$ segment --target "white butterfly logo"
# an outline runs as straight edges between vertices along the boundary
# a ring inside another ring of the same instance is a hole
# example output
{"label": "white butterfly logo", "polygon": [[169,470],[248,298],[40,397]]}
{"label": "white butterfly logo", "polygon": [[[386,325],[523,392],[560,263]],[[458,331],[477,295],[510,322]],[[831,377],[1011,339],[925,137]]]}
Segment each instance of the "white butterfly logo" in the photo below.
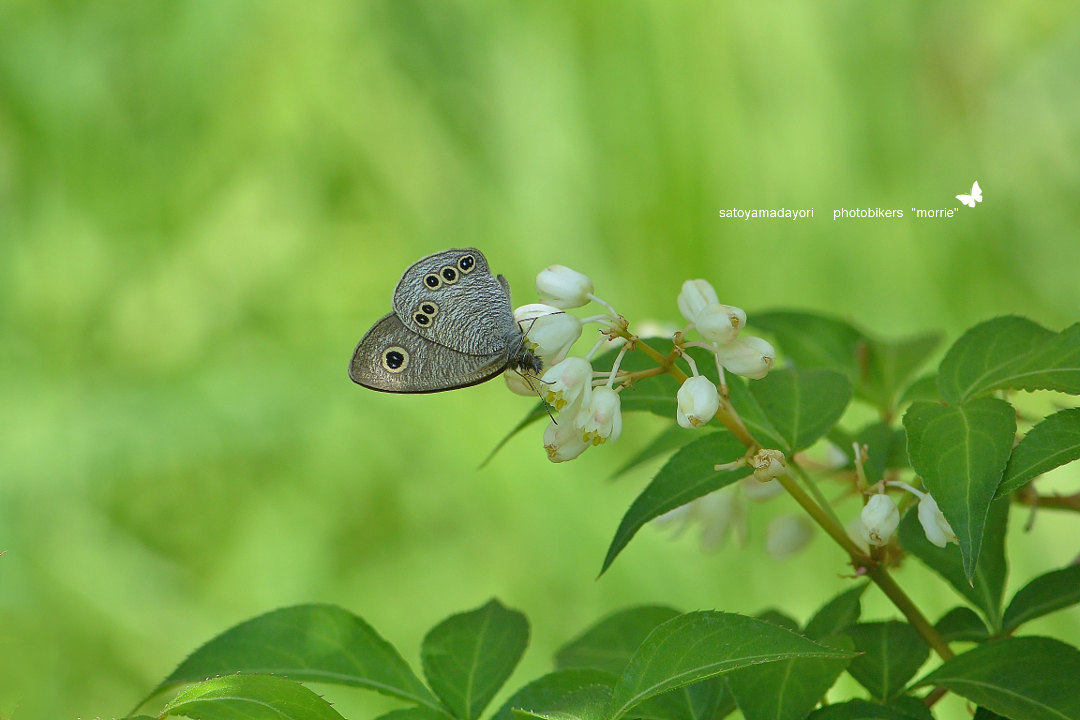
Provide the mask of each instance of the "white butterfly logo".
{"label": "white butterfly logo", "polygon": [[974,181],[970,194],[963,194],[954,196],[965,205],[969,207],[974,208],[978,202],[982,202],[982,192],[978,182]]}

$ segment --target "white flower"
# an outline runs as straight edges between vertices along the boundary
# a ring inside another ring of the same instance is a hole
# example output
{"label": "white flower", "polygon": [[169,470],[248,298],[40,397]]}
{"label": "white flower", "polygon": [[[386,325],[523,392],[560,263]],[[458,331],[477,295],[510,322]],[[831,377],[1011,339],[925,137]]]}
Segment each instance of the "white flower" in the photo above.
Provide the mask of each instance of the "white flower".
{"label": "white flower", "polygon": [[653,521],[659,526],[677,525],[673,535],[678,536],[694,522],[700,523],[700,546],[703,551],[712,551],[724,544],[730,531],[734,532],[741,545],[746,540],[747,530],[745,500],[732,488],[707,494],[658,517]]}
{"label": "white flower", "polygon": [[813,526],[804,516],[788,514],[775,517],[769,523],[766,528],[765,549],[772,557],[779,558],[796,553],[805,547],[813,539]]}
{"label": "white flower", "polygon": [[788,475],[788,471],[784,454],[778,450],[762,448],[752,457],[750,463],[754,469],[753,476],[760,483],[766,483],[774,480],[779,477]]}
{"label": "white flower", "polygon": [[746,322],[746,316],[743,310],[733,306],[716,303],[711,303],[696,314],[695,324],[698,331],[705,340],[714,343],[728,343],[735,340],[739,332],[744,326]]}
{"label": "white flower", "polygon": [[770,371],[775,359],[775,350],[769,343],[759,337],[747,337],[737,339],[729,343],[719,346],[716,350],[716,354],[721,364],[728,370],[738,375],[754,379],[761,379]]}
{"label": "white flower", "polygon": [[701,279],[685,280],[678,298],[678,306],[683,316],[691,323],[696,323],[698,314],[707,306],[713,303],[718,303],[718,298],[716,292],[708,281]]}
{"label": "white flower", "polygon": [[622,423],[620,398],[614,390],[605,386],[593,390],[587,404],[583,405],[573,423],[583,431],[584,440],[594,445],[600,444],[608,440],[613,442],[620,436]]}
{"label": "white flower", "polygon": [[591,445],[584,440],[582,431],[574,426],[570,419],[566,419],[561,423],[557,423],[553,420],[544,431],[544,446],[549,460],[553,462],[562,462],[574,459]]}
{"label": "white flower", "polygon": [[587,400],[591,391],[591,385],[593,374],[592,365],[584,358],[575,356],[567,358],[550,367],[541,379],[544,399],[557,410],[562,410],[568,405],[572,405],[580,398]]}
{"label": "white flower", "polygon": [[706,376],[695,376],[684,381],[677,393],[678,406],[677,411],[677,420],[680,426],[687,428],[699,427],[713,418],[719,407],[719,396],[716,386]]}
{"label": "white flower", "polygon": [[779,481],[774,479],[763,482],[752,476],[743,477],[739,482],[739,486],[748,499],[757,502],[764,502],[772,498],[785,492],[783,487]]}
{"label": "white flower", "polygon": [[543,304],[531,304],[517,308],[514,313],[515,319],[521,327],[526,337],[526,341],[534,352],[541,358],[544,367],[549,367],[564,359],[570,348],[581,335],[582,325],[577,317],[552,306]]}
{"label": "white flower", "polygon": [[539,273],[536,279],[536,288],[539,295],[548,300],[549,304],[559,308],[570,308],[581,307],[589,302],[589,296],[593,291],[593,283],[589,277],[562,265],[552,265]]}
{"label": "white flower", "polygon": [[896,530],[900,520],[899,511],[894,501],[887,494],[879,493],[871,496],[861,513],[862,535],[868,544],[878,546],[885,545]]}
{"label": "white flower", "polygon": [[944,548],[948,542],[958,542],[958,538],[931,495],[927,493],[923,495],[919,502],[917,510],[918,518],[924,530],[925,535],[930,542],[939,547]]}

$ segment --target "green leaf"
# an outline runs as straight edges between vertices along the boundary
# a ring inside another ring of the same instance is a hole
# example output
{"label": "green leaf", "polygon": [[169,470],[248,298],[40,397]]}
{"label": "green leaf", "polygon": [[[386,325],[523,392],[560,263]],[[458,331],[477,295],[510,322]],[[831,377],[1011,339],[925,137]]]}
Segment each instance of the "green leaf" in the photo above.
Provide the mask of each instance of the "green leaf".
{"label": "green leaf", "polygon": [[1080,720],[1080,694],[1077,690],[1077,680],[1080,676],[1080,651],[1057,640],[1040,637],[1016,637],[978,646],[947,661],[920,681],[917,686],[941,686],[1004,717],[1028,720]]}
{"label": "green leaf", "polygon": [[853,382],[859,377],[860,367],[858,356],[859,347],[864,341],[863,334],[848,323],[832,317],[811,313],[780,310],[752,314],[754,327],[767,331],[774,336],[781,351],[794,365],[804,368],[826,368],[841,371]]}
{"label": "green leaf", "polygon": [[1040,389],[1053,390],[1074,394],[1080,393],[1080,322],[1056,334],[1025,318],[1007,315],[984,322],[970,329],[948,351],[939,368],[938,385],[942,398],[953,404],[998,389],[1036,390]]}
{"label": "green leaf", "polygon": [[938,390],[936,372],[919,378],[912,382],[901,394],[897,404],[901,406],[914,401],[920,400],[938,402],[941,400]]}
{"label": "green leaf", "polygon": [[241,718],[252,720],[342,720],[342,716],[335,711],[330,704],[315,693],[294,681],[268,675],[229,675],[210,679],[185,689],[162,710],[161,717],[176,715],[208,720],[234,720]]}
{"label": "green leaf", "polygon": [[272,674],[286,676],[293,680],[349,685],[367,688],[414,703],[441,710],[440,705],[393,647],[360,618],[337,606],[322,604],[309,604],[278,609],[235,626],[203,645],[190,656],[152,692],[151,696],[167,688],[217,675],[240,673]]}
{"label": "green leaf", "polygon": [[975,642],[983,642],[987,640],[989,635],[986,625],[971,608],[964,606],[959,606],[947,612],[934,626],[938,633],[948,642],[964,641]]}
{"label": "green leaf", "polygon": [[796,620],[776,609],[768,609],[761,612],[756,615],[757,619],[765,621],[797,633],[799,630],[799,625]]}
{"label": "green leaf", "polygon": [[600,669],[617,676],[622,673],[634,652],[649,634],[659,625],[679,615],[679,611],[666,606],[640,606],[619,611],[604,618],[558,650],[555,659],[557,668],[580,667]]}
{"label": "green leaf", "polygon": [[868,582],[863,582],[839,594],[825,604],[809,621],[804,632],[806,636],[812,639],[818,639],[844,631],[858,621],[861,613],[861,596],[868,586]]}
{"label": "green leaf", "polygon": [[865,700],[857,699],[846,702],[834,704],[823,707],[815,711],[808,716],[807,720],[912,720],[912,716],[894,708]]}
{"label": "green leaf", "polygon": [[1080,458],[1080,408],[1070,408],[1048,416],[1028,431],[1013,450],[997,492],[998,497],[1020,489],[1034,478],[1055,468]]}
{"label": "green leaf", "polygon": [[[883,422],[876,422],[863,427],[856,435],[855,441],[862,445],[866,445],[868,458],[864,464],[864,470],[870,483],[877,483],[889,469],[901,469],[909,466],[907,451],[907,436],[902,428],[893,427]],[[852,459],[853,468],[854,451],[848,446],[843,449]]]}
{"label": "green leaf", "polygon": [[669,511],[734,482],[750,473],[750,468],[746,467],[716,472],[714,465],[731,462],[743,456],[747,449],[730,434],[725,432],[715,432],[706,434],[677,451],[674,455],[633,503],[624,516],[609,548],[600,573],[604,573],[622,550],[645,523]]}
{"label": "green leaf", "polygon": [[854,642],[855,650],[864,654],[855,657],[847,668],[849,673],[877,699],[884,701],[894,697],[901,692],[909,679],[913,677],[929,655],[929,648],[921,636],[909,624],[895,621],[856,624],[845,632]]}
{"label": "green leaf", "polygon": [[451,717],[447,712],[434,710],[425,706],[410,706],[412,707],[401,708],[393,710],[378,716],[377,720],[449,720]]}
{"label": "green leaf", "polygon": [[[814,658],[792,658],[776,662],[742,668],[732,671],[726,676],[728,685],[745,720],[801,720],[815,707],[850,662],[849,658],[830,659]],[[849,637],[832,636],[822,640],[824,644],[848,651],[852,650],[853,645]]]}
{"label": "green leaf", "polygon": [[912,466],[924,481],[958,538],[963,557],[965,574],[970,582],[980,553],[988,508],[994,497],[1010,454],[1016,429],[1015,412],[1011,405],[997,398],[981,398],[959,406],[944,406],[921,402],[912,404],[906,413],[903,422],[908,435],[908,451]]}
{"label": "green leaf", "polygon": [[611,698],[611,689],[616,680],[616,676],[591,668],[568,668],[545,675],[521,688],[508,699],[491,720],[514,720],[514,709],[545,717],[557,716],[565,719],[576,718],[583,720],[602,720]]}
{"label": "green leaf", "polygon": [[696,429],[687,429],[673,423],[655,437],[650,443],[636,453],[611,474],[612,480],[648,461],[684,446],[690,442],[700,437],[700,432]]}
{"label": "green leaf", "polygon": [[942,337],[939,333],[926,333],[897,341],[889,342],[870,339],[866,340],[866,361],[862,381],[857,383],[856,388],[859,396],[865,398],[879,408],[882,413],[890,413],[898,406],[898,397],[911,377],[927,360],[929,356],[941,341]]}
{"label": "green leaf", "polygon": [[739,615],[712,611],[700,611],[679,616],[657,627],[646,639],[631,660],[614,689],[608,720],[616,720],[647,699],[668,691],[743,667],[798,657],[835,659],[850,658],[852,653],[832,649],[770,623]]}
{"label": "green leaf", "polygon": [[478,609],[449,617],[431,629],[422,641],[421,656],[424,672],[432,688],[457,719],[472,720],[478,717],[507,679],[520,659],[528,643],[529,631],[528,622],[522,613],[508,609],[494,599]]}
{"label": "green leaf", "polygon": [[1046,573],[1033,579],[1015,594],[1004,614],[1003,626],[1004,632],[1011,632],[1022,624],[1031,620],[1065,608],[1080,602],[1080,565],[1071,565],[1064,568]]}
{"label": "green leaf", "polygon": [[899,530],[900,541],[903,548],[913,554],[928,567],[946,580],[963,596],[981,610],[988,623],[995,633],[1001,631],[1001,610],[1007,573],[1007,564],[1005,554],[1005,541],[1009,507],[1007,499],[991,503],[986,524],[986,534],[989,539],[982,551],[971,582],[967,579],[961,555],[956,545],[951,543],[942,549],[928,541],[917,517],[917,508],[913,507],[902,518]]}
{"label": "green leaf", "polygon": [[746,406],[746,398],[732,390],[731,399],[750,431],[756,435],[755,428],[776,441],[777,448],[788,454],[807,448],[831,429],[841,417],[852,395],[851,384],[845,376],[835,371],[820,369],[802,369],[792,367],[774,371],[764,378],[749,384],[749,396],[753,401],[753,407]]}

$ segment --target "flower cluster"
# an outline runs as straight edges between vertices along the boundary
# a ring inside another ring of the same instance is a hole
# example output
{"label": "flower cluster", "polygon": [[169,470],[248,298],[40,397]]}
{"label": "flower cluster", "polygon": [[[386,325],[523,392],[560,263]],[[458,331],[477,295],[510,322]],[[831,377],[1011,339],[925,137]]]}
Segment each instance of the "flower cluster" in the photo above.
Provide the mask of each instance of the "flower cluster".
{"label": "flower cluster", "polygon": [[[522,395],[540,395],[559,415],[544,431],[544,445],[550,460],[558,462],[576,458],[589,447],[616,440],[622,430],[620,391],[634,380],[633,373],[619,373],[622,356],[637,338],[628,334],[626,321],[610,305],[595,295],[591,278],[562,265],[553,265],[540,272],[536,279],[536,290],[545,303],[528,304],[515,310],[515,318],[522,329],[528,349],[540,358],[545,372],[538,378],[515,370],[506,372],[506,381],[511,390]],[[687,280],[678,297],[678,307],[690,324],[676,336],[681,348],[704,347],[714,355],[722,383],[724,369],[751,378],[762,378],[772,366],[776,354],[771,346],[759,338],[738,338],[747,318],[742,309],[718,303],[716,292],[706,280]],[[721,395],[715,382],[700,374],[691,356],[684,355],[691,372],[677,392],[676,421],[685,428],[702,427],[716,416],[721,406]],[[600,322],[605,337],[583,357],[569,355],[570,349],[581,336],[583,323]],[[609,372],[594,372],[591,359],[610,339],[628,340]],[[607,311],[583,320],[565,311],[585,305],[594,301]],[[695,328],[703,341],[686,342],[681,339]]]}

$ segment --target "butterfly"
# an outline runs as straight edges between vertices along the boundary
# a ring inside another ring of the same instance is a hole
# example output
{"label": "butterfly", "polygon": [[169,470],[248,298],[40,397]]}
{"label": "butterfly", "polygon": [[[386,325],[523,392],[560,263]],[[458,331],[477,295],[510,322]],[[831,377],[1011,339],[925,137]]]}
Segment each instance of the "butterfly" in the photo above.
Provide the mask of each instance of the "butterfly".
{"label": "butterfly", "polygon": [[955,197],[968,207],[974,208],[977,202],[982,202],[982,192],[978,182],[976,180],[972,186],[970,194],[966,194],[956,195]]}

